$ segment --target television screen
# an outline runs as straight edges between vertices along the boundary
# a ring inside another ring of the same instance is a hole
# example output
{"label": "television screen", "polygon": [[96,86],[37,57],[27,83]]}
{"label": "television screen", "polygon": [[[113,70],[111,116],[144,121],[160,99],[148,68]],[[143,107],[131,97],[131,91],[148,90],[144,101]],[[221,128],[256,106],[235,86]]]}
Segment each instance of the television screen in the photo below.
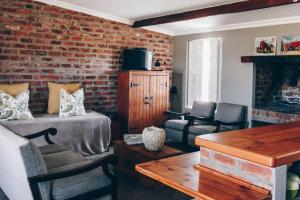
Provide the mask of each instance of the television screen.
{"label": "television screen", "polygon": [[123,67],[121,67],[125,70],[151,70],[152,62],[152,52],[145,49],[124,49],[123,52]]}

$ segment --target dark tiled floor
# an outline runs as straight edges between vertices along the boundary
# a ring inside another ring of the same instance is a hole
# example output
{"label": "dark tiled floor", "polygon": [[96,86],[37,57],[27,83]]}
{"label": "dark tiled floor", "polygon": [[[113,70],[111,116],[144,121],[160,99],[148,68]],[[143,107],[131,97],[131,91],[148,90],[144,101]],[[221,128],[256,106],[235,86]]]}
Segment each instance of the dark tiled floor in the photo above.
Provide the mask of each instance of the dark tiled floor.
{"label": "dark tiled floor", "polygon": [[146,187],[143,186],[134,181],[129,179],[129,178],[123,176],[121,177],[120,178],[119,199],[120,200],[183,200],[192,199],[170,188],[166,187],[158,187],[157,189],[153,189]]}
{"label": "dark tiled floor", "polygon": [[[119,200],[183,200],[192,199],[176,191],[167,187],[159,187],[159,189],[152,189],[141,185],[136,182],[131,180],[127,177],[121,176],[119,180],[120,181],[119,194]],[[8,200],[5,196],[1,190],[0,193],[0,200]]]}

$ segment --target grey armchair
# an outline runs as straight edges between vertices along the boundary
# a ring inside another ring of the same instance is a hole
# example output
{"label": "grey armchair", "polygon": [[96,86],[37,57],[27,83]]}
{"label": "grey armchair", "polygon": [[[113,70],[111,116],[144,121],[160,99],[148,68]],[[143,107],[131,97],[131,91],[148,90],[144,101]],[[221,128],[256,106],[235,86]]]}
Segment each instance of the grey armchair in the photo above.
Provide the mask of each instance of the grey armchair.
{"label": "grey armchair", "polygon": [[[181,143],[185,145],[186,145],[187,141],[187,129],[190,124],[190,123],[197,124],[206,124],[213,120],[214,113],[216,108],[216,103],[212,102],[205,102],[195,101],[193,104],[192,109],[190,114],[185,113],[181,113],[167,112],[165,113],[169,116],[174,116],[178,118],[167,120],[165,123],[165,129],[167,137],[167,139],[172,141]],[[184,117],[184,119],[179,119],[180,115]],[[196,118],[192,118],[194,120],[190,120],[191,116]]]}
{"label": "grey armchair", "polygon": [[[195,137],[199,135],[214,133],[240,129],[245,128],[247,122],[246,117],[247,119],[247,106],[227,103],[218,103],[213,123],[204,125],[202,124],[197,124],[189,123],[188,132],[188,145],[193,146],[195,146]],[[190,121],[197,120],[197,117],[190,117]]]}
{"label": "grey armchair", "polygon": [[[115,156],[111,155],[95,161],[89,160],[77,153],[69,151],[62,146],[56,145],[50,140],[49,135],[56,135],[56,129],[51,128],[41,132],[23,137],[14,133],[0,125],[0,141],[1,145],[0,158],[0,186],[8,197],[9,199],[22,200],[22,199],[47,200],[78,199],[93,199],[97,197],[101,197],[101,199],[117,199],[117,180],[114,174],[108,168],[109,164],[115,165],[117,161]],[[28,140],[43,136],[49,145],[42,147],[37,147],[31,140]]]}

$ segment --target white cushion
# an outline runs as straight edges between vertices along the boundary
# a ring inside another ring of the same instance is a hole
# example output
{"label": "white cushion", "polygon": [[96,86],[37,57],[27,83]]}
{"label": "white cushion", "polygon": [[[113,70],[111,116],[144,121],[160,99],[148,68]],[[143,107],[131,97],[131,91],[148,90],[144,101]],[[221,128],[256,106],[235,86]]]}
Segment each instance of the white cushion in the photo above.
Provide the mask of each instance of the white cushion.
{"label": "white cushion", "polygon": [[28,107],[29,97],[29,90],[28,90],[19,94],[15,97],[12,96],[2,91],[0,91],[0,121],[4,121],[18,119],[33,119],[33,117]]}
{"label": "white cushion", "polygon": [[84,96],[83,87],[72,94],[67,93],[64,89],[61,89],[60,94],[60,109],[59,116],[62,117],[67,117],[74,116],[85,115],[86,113],[84,106]]}

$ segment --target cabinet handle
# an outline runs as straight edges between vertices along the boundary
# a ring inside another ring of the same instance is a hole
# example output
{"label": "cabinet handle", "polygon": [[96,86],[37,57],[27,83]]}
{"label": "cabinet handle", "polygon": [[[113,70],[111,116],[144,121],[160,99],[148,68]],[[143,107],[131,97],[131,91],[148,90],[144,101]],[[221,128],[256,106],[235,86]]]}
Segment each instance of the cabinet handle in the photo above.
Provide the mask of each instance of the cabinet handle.
{"label": "cabinet handle", "polygon": [[153,96],[149,96],[148,100],[149,98],[149,104],[152,104],[153,100]]}
{"label": "cabinet handle", "polygon": [[137,83],[131,82],[130,85],[130,87],[136,87],[140,85]]}
{"label": "cabinet handle", "polygon": [[144,102],[145,104],[149,104],[149,97],[148,96],[144,98]]}
{"label": "cabinet handle", "polygon": [[147,104],[152,104],[153,98],[153,96],[148,96],[144,98],[144,103]]}

